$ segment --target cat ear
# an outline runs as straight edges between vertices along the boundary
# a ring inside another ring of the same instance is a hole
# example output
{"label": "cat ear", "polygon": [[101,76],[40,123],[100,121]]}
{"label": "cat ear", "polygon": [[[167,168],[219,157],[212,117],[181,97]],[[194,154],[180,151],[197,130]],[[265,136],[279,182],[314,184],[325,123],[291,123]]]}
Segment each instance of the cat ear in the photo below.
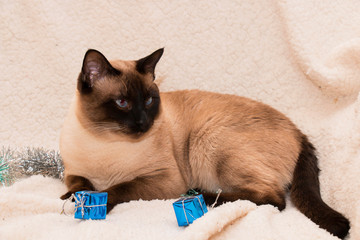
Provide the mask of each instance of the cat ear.
{"label": "cat ear", "polygon": [[161,57],[164,51],[164,48],[160,48],[162,49],[159,49],[148,56],[137,61],[136,62],[136,68],[138,72],[145,74],[150,73],[152,76],[154,81],[155,77],[155,72],[154,74],[156,64],[157,64]]}
{"label": "cat ear", "polygon": [[81,74],[81,78],[78,80],[80,81],[78,87],[82,90],[89,88],[92,88],[95,82],[100,79],[104,77],[112,68],[111,64],[108,61],[103,54],[98,51],[93,49],[89,49],[86,53],[84,57]]}

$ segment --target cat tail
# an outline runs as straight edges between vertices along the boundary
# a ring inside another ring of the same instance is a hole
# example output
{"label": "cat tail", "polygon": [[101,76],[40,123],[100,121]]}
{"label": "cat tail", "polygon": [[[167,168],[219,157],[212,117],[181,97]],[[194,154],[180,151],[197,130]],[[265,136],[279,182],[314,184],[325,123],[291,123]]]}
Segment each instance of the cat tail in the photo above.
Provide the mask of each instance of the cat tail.
{"label": "cat tail", "polygon": [[302,147],[294,172],[290,196],[292,201],[297,208],[306,216],[321,227],[336,236],[342,239],[346,236],[350,228],[349,221],[343,215],[329,207],[322,199],[320,193],[319,178],[318,180],[319,169],[317,163],[318,162],[313,145],[309,142],[306,136],[302,136]]}

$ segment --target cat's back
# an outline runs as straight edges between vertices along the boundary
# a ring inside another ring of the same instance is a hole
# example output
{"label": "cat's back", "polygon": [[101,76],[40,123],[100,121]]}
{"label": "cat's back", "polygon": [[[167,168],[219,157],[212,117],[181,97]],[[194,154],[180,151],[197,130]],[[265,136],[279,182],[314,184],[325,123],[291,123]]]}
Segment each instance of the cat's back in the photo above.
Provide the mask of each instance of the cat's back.
{"label": "cat's back", "polygon": [[225,94],[196,90],[183,90],[179,91],[165,92],[161,94],[162,104],[164,109],[170,111],[172,116],[175,118],[183,117],[186,122],[198,123],[199,125],[203,125],[209,123],[225,124],[239,130],[258,128],[280,128],[292,130],[297,130],[294,124],[283,114],[270,106],[260,102],[244,97],[229,94]]}

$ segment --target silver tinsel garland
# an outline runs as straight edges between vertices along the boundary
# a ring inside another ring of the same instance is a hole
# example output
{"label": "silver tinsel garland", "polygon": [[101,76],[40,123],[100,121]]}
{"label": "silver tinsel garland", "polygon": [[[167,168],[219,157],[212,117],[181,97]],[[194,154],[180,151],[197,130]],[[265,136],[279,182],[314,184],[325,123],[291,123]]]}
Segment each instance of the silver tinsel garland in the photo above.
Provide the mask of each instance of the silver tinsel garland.
{"label": "silver tinsel garland", "polygon": [[63,179],[64,166],[61,158],[59,152],[52,150],[48,150],[41,148],[32,148],[12,149],[3,147],[0,152],[0,186],[8,186],[20,179],[33,175],[40,175],[47,176],[60,179]]}

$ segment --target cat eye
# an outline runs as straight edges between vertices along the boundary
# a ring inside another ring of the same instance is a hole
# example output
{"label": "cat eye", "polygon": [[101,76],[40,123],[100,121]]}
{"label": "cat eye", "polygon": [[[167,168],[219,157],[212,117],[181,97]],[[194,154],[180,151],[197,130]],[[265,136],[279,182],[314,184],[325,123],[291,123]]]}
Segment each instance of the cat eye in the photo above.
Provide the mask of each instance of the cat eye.
{"label": "cat eye", "polygon": [[128,102],[124,99],[120,99],[115,101],[117,105],[121,108],[127,108],[128,106]]}
{"label": "cat eye", "polygon": [[145,105],[147,106],[151,105],[152,101],[153,103],[153,99],[154,98],[150,97],[145,101]]}

